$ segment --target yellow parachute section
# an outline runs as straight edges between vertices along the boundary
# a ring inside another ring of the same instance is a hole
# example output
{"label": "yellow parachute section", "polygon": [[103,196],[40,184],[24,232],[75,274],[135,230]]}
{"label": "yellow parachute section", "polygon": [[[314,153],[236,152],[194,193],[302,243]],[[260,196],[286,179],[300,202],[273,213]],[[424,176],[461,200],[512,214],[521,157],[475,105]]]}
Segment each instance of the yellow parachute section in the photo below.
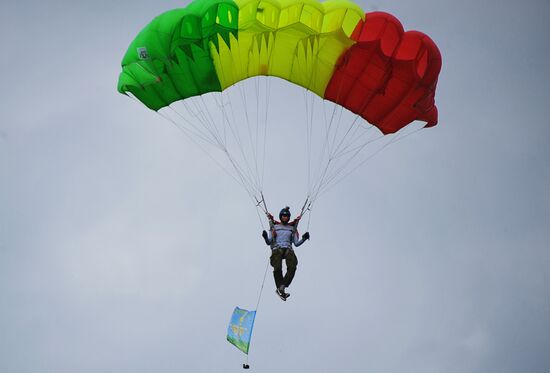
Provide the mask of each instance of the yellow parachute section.
{"label": "yellow parachute section", "polygon": [[350,37],[356,26],[364,17],[364,12],[356,5],[348,1],[338,0],[321,3],[316,0],[261,0],[235,0],[239,8],[238,18],[238,40],[233,34],[229,34],[229,45],[218,34],[219,42],[210,44],[210,52],[221,86],[222,90],[242,80],[259,75],[276,76],[292,82],[310,90],[323,97],[338,58],[355,42]]}

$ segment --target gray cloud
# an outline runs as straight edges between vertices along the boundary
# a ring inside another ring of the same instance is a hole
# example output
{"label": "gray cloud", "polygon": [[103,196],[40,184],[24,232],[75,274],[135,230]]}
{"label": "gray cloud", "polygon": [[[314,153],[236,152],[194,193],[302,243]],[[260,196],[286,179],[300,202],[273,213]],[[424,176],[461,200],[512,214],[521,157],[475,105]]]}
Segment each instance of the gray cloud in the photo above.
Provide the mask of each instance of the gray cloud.
{"label": "gray cloud", "polygon": [[[153,16],[182,3],[133,1],[81,3],[28,1],[6,4],[0,16],[4,74],[0,100],[0,293],[0,371],[11,373],[46,371],[64,372],[239,371],[244,357],[224,340],[228,320],[234,306],[254,308],[269,253],[259,237],[261,226],[247,195],[174,126],[115,91],[120,59],[132,38]],[[312,240],[297,250],[300,263],[290,301],[283,304],[273,293],[269,268],[250,354],[252,368],[265,371],[489,372],[548,372],[550,316],[549,285],[550,165],[547,90],[550,80],[547,45],[549,4],[545,1],[513,2],[444,2],[427,0],[404,4],[384,1],[360,4],[365,9],[385,10],[398,16],[406,27],[425,31],[440,45],[444,60],[437,98],[441,124],[393,144],[324,196],[317,204],[311,218]],[[266,187],[273,212],[289,202],[295,212],[303,197],[303,166],[295,165],[288,180],[272,177]],[[274,134],[273,142],[284,141],[284,134]],[[281,149],[273,147],[270,154],[276,158]],[[298,107],[280,100],[292,112]]]}

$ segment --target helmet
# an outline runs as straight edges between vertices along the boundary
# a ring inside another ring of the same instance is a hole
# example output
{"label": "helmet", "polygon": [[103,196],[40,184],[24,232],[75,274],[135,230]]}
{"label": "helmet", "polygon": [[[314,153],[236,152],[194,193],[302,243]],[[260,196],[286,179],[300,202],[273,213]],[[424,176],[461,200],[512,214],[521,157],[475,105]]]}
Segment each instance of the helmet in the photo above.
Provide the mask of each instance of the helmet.
{"label": "helmet", "polygon": [[287,206],[281,210],[279,214],[279,218],[280,220],[283,216],[287,216],[289,219],[291,215],[290,210],[291,209]]}

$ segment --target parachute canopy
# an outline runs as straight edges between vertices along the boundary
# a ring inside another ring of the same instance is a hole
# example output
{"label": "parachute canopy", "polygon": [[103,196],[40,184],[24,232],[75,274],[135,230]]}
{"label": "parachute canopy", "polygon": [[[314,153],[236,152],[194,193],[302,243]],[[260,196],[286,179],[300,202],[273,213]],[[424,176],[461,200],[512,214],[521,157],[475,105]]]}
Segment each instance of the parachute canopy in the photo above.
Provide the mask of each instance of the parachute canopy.
{"label": "parachute canopy", "polygon": [[438,118],[434,98],[438,75],[441,68],[441,55],[435,43],[425,34],[414,31],[405,32],[401,24],[395,17],[383,12],[364,13],[356,4],[343,0],[332,0],[322,3],[316,0],[196,0],[185,8],[172,10],[159,16],[143,29],[132,43],[123,59],[118,89],[122,94],[130,93],[152,110],[156,111],[180,100],[210,92],[222,91],[240,81],[248,78],[262,75],[282,78],[346,108],[365,119],[386,134],[393,133],[415,120],[425,121],[427,126],[436,125]]}

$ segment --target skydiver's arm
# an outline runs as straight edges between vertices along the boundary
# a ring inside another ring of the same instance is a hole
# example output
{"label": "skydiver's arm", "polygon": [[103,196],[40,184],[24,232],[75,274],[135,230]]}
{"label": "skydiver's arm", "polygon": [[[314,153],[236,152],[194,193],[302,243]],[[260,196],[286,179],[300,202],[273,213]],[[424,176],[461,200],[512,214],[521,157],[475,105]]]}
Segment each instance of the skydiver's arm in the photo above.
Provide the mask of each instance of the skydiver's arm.
{"label": "skydiver's arm", "polygon": [[304,243],[305,241],[310,239],[310,236],[309,232],[304,233],[301,238],[301,239],[294,243],[294,242],[299,235],[297,231],[296,232],[292,237],[292,240],[295,246],[297,247]]}
{"label": "skydiver's arm", "polygon": [[262,233],[262,237],[263,237],[266,244],[267,245],[271,245],[272,243],[271,231],[269,234],[264,230]]}
{"label": "skydiver's arm", "polygon": [[302,215],[300,215],[296,217],[290,224],[294,226],[295,231],[291,237],[292,243],[297,247],[304,243],[306,239],[303,238],[299,239],[299,234],[297,230],[298,223],[300,222],[301,216]]}
{"label": "skydiver's arm", "polygon": [[301,219],[302,218],[301,215],[298,216],[289,224],[294,226],[298,227],[297,226]]}
{"label": "skydiver's arm", "polygon": [[[294,245],[294,246],[298,247],[304,243],[307,240],[302,237],[301,239],[299,239],[298,239],[299,235],[297,231],[292,235],[292,242]],[[296,241],[297,239],[299,240],[297,241]]]}

